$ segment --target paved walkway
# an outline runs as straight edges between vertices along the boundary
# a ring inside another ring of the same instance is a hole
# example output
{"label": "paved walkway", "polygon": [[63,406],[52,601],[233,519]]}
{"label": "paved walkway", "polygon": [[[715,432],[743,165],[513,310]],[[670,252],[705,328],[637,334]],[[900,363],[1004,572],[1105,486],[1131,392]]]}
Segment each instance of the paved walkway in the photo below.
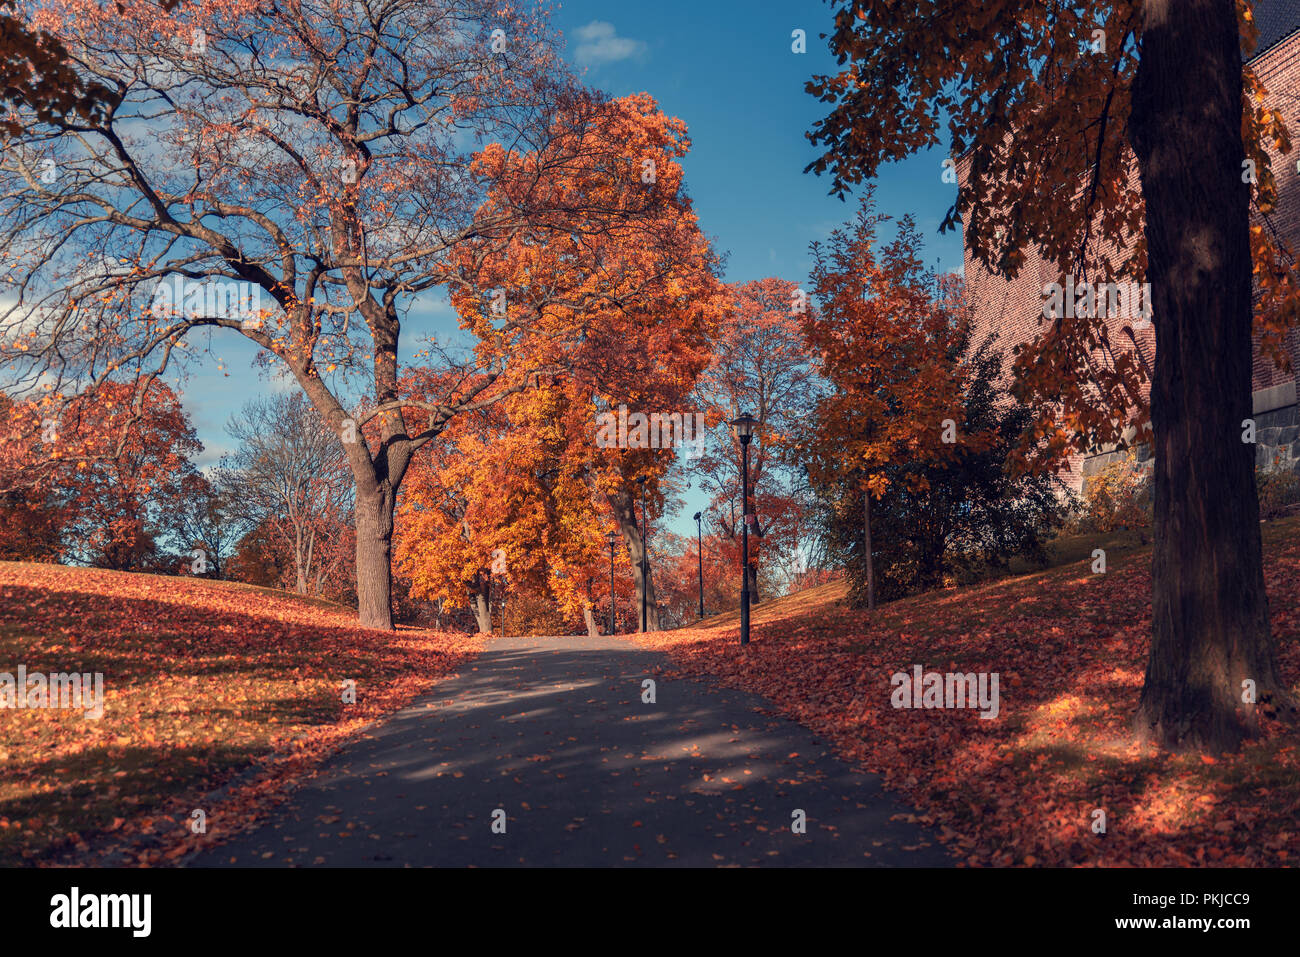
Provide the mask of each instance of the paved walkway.
{"label": "paved walkway", "polygon": [[[627,638],[497,638],[462,676],[439,684],[431,694],[372,728],[370,734],[339,752],[261,828],[189,860],[189,866],[255,865],[410,866],[773,865],[943,865],[951,862],[932,836],[918,825],[890,819],[909,811],[883,792],[876,777],[855,772],[832,755],[828,746],[798,724],[759,713],[761,698],[693,681],[661,679],[663,655],[635,648]],[[656,703],[642,703],[643,680],[654,679]],[[796,810],[806,815],[806,833],[792,832]]]}

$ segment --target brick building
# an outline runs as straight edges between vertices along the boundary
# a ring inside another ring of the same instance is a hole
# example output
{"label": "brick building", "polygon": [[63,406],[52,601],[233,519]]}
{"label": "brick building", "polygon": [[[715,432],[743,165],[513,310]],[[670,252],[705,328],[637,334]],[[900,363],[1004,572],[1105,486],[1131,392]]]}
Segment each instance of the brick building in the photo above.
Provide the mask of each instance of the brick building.
{"label": "brick building", "polygon": [[[1300,249],[1300,0],[1257,0],[1254,15],[1261,34],[1250,63],[1267,92],[1266,105],[1283,113],[1295,148],[1287,158],[1274,155],[1273,169],[1278,187],[1278,206],[1269,219],[1294,248]],[[1044,322],[1044,287],[1059,280],[1057,270],[1038,256],[1035,249],[1026,249],[1024,265],[1014,280],[991,274],[965,249],[964,273],[969,301],[975,304],[975,343],[992,331],[1008,357],[1015,346],[1037,337]],[[1293,329],[1288,338],[1288,350],[1293,358],[1293,372],[1282,372],[1268,357],[1257,352],[1253,372],[1253,406],[1256,425],[1258,462],[1262,467],[1280,457],[1287,467],[1300,471],[1300,419],[1298,415],[1296,370],[1300,368],[1300,333]],[[1129,351],[1135,351],[1151,377],[1156,337],[1152,325],[1128,318],[1107,319],[1112,342]],[[1062,479],[1077,492],[1089,477],[1124,453],[1103,448],[1072,457]],[[968,163],[958,162],[958,181],[964,186]],[[1149,450],[1137,449],[1139,461],[1147,461]]]}

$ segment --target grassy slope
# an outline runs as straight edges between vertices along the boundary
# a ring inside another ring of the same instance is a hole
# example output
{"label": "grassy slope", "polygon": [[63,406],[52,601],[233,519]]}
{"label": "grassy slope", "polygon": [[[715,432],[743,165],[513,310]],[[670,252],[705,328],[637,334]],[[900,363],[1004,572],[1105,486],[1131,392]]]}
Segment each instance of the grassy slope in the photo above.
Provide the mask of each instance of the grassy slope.
{"label": "grassy slope", "polygon": [[[0,710],[0,865],[24,862],[158,862],[178,857],[191,848],[244,825],[294,777],[308,771],[325,753],[376,717],[398,707],[465,662],[479,644],[475,638],[413,630],[390,634],[360,629],[352,609],[247,585],[22,563],[0,563],[0,672],[15,673],[21,663],[31,672],[103,672],[106,704],[100,721],[66,710]],[[207,813],[207,835],[195,835],[188,824],[196,807]],[[343,704],[343,681],[356,681],[356,704]]]}
{"label": "grassy slope", "polygon": [[[872,614],[843,607],[844,585],[831,584],[755,607],[752,644],[741,650],[735,613],[706,620],[698,627],[648,636],[647,642],[670,651],[679,674],[707,676],[766,695],[776,708],[828,736],[846,758],[881,774],[916,804],[958,856],[972,864],[1185,865],[1189,864],[1282,865],[1293,860],[1300,826],[1300,769],[1295,740],[1269,721],[1267,737],[1232,757],[1179,756],[1129,744],[1128,729],[1145,670],[1150,621],[1149,548],[1115,540],[1103,576],[1090,571],[1091,541],[1061,556],[1074,559],[1056,568],[923,595],[881,606]],[[1284,679],[1299,693],[1300,517],[1264,525],[1270,609]],[[937,671],[999,672],[1001,715],[982,721],[974,711],[893,709],[889,676],[918,664]],[[1098,808],[1106,813],[1106,833],[1092,830]]]}

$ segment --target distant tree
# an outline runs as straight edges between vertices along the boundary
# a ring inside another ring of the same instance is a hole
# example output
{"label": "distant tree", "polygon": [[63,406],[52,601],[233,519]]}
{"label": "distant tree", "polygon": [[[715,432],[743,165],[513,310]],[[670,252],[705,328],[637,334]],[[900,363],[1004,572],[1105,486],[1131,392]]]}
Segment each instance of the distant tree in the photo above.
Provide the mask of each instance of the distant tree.
{"label": "distant tree", "polygon": [[72,403],[53,427],[49,456],[58,466],[49,479],[67,505],[68,515],[62,532],[68,561],[117,570],[159,570],[168,523],[202,487],[204,481],[191,460],[203,448],[174,391],[156,379],[140,392],[137,383],[108,382],[94,400]]}
{"label": "distant tree", "polygon": [[753,602],[768,589],[759,589],[760,571],[769,560],[779,566],[789,560],[805,542],[807,502],[801,493],[797,467],[786,452],[791,437],[813,408],[817,397],[816,374],[800,325],[812,306],[806,291],[789,281],[771,277],[729,286],[734,303],[731,320],[720,325],[714,344],[714,357],[696,385],[695,395],[718,427],[708,432],[699,457],[689,463],[693,476],[711,497],[706,522],[730,538],[739,565],[741,529],[741,446],[726,423],[747,412],[759,421],[749,448],[750,499],[756,518],[750,534],[749,588]]}
{"label": "distant tree", "polygon": [[[340,558],[330,546],[341,538],[351,516],[354,486],[342,445],[333,431],[326,427],[301,393],[278,393],[249,403],[227,423],[226,431],[239,445],[223,459],[216,475],[222,509],[245,528],[260,526],[279,535],[293,563],[295,591],[308,595],[313,579],[324,574],[330,557],[336,563]],[[321,580],[316,579],[316,591],[320,592]]]}
{"label": "distant tree", "polygon": [[233,490],[220,487],[200,474],[188,494],[178,503],[178,507],[164,519],[171,540],[180,550],[179,562],[181,573],[221,579],[226,577],[226,561],[250,526],[247,514],[235,499]]}
{"label": "distant tree", "polygon": [[286,582],[293,582],[295,573],[292,558],[283,547],[281,535],[271,527],[273,520],[265,519],[243,534],[234,547],[233,552],[226,562],[226,577],[231,580],[271,588],[284,588]]}
{"label": "distant tree", "polygon": [[0,560],[58,562],[63,554],[63,528],[69,516],[65,494],[50,482],[54,469],[38,435],[29,435],[28,420],[34,420],[39,414],[26,403],[16,403],[6,394],[0,393],[0,473]]}

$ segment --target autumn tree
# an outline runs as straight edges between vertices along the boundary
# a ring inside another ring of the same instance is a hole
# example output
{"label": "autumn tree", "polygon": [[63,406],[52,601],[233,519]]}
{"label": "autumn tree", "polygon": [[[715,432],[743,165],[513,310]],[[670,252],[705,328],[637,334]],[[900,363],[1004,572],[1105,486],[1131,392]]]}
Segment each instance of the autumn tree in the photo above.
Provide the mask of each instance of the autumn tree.
{"label": "autumn tree", "polygon": [[[724,424],[747,412],[758,421],[749,450],[750,493],[756,518],[750,542],[749,590],[755,602],[759,593],[759,570],[769,554],[778,564],[796,553],[805,539],[807,502],[803,499],[798,464],[789,453],[793,432],[811,411],[816,399],[816,374],[809,358],[800,323],[810,308],[807,292],[788,280],[769,278],[730,286],[734,309],[728,321],[721,324],[714,342],[714,356],[696,386],[696,395],[712,421]],[[708,522],[739,544],[741,529],[741,447],[729,428],[710,430],[698,456],[691,461],[692,474],[711,496]]]}
{"label": "autumn tree", "polygon": [[[879,599],[891,600],[1006,567],[1013,558],[1043,565],[1047,559],[1046,544],[1062,523],[1066,506],[1059,480],[1048,470],[1025,471],[1015,464],[1024,436],[1033,429],[1035,414],[1029,407],[1010,400],[1002,373],[1004,360],[990,335],[977,347],[970,347],[970,328],[959,311],[947,312],[955,324],[944,332],[934,359],[951,367],[960,390],[962,434],[979,441],[956,441],[951,455],[899,456],[882,466],[887,483],[883,494],[871,502],[873,587]],[[849,473],[822,473],[818,484],[819,526],[827,550],[842,556],[854,602],[865,602],[867,579],[862,530],[863,490]]]}
{"label": "autumn tree", "polygon": [[[320,418],[342,440],[355,485],[357,591],[361,622],[368,627],[391,629],[391,546],[394,504],[411,459],[455,418],[524,386],[536,370],[522,341],[555,297],[573,303],[571,282],[496,313],[510,296],[481,282],[473,258],[452,260],[454,250],[472,241],[477,255],[550,233],[589,237],[620,228],[625,242],[634,243],[637,223],[671,198],[652,190],[627,190],[672,143],[635,134],[648,120],[576,85],[561,65],[556,39],[541,16],[483,0],[389,0],[361,7],[314,2],[268,7],[251,1],[185,4],[172,12],[147,0],[112,7],[88,0],[49,0],[38,12],[38,25],[62,43],[82,80],[112,88],[120,98],[100,115],[76,119],[19,108],[22,132],[0,165],[0,226],[6,252],[5,314],[0,326],[0,347],[17,383],[33,389],[49,384],[58,398],[95,389],[124,370],[135,376],[203,360],[194,332],[213,329],[248,338],[299,385]],[[413,433],[405,418],[417,408],[399,390],[404,315],[414,302],[446,287],[481,304],[480,345],[459,384],[475,385],[424,401],[425,429]]]}
{"label": "autumn tree", "polygon": [[68,561],[124,571],[160,569],[172,518],[201,490],[204,481],[191,460],[203,449],[174,391],[156,380],[146,388],[138,417],[132,407],[138,384],[113,381],[100,390],[94,402],[75,402],[49,430],[48,455],[60,466],[45,479],[58,489],[68,509],[61,535]]}
{"label": "autumn tree", "polygon": [[[1241,442],[1242,424],[1252,413],[1252,259],[1261,283],[1259,325],[1267,344],[1296,314],[1294,258],[1267,228],[1250,229],[1251,207],[1266,218],[1277,197],[1270,156],[1290,148],[1280,115],[1266,107],[1259,82],[1242,64],[1256,37],[1250,2],[1128,0],[1085,4],[857,4],[836,6],[829,42],[842,68],[807,85],[831,110],[808,135],[825,151],[809,168],[832,173],[838,191],[873,176],[882,163],[939,145],[969,165],[955,208],[970,253],[993,272],[1014,276],[1032,249],[1061,274],[1094,282],[1149,281],[1158,346],[1150,395],[1150,434],[1155,455],[1152,644],[1136,725],[1139,735],[1173,746],[1233,748],[1259,728],[1256,703],[1243,700],[1243,681],[1253,681],[1259,701],[1294,717],[1295,707],[1278,674],[1264,588],[1252,446]],[[1057,316],[1016,361],[1022,397],[1059,410],[1060,431],[1044,426],[1044,435],[1059,446],[1123,441],[1125,426],[1145,427],[1140,364],[1110,341],[1107,325],[1098,318]],[[1114,361],[1095,362],[1099,350]]]}
{"label": "autumn tree", "polygon": [[231,490],[215,484],[201,472],[189,485],[185,494],[162,519],[162,524],[180,551],[180,570],[182,574],[195,574],[220,580],[228,577],[226,563],[249,526]]}
{"label": "autumn tree", "polygon": [[[890,218],[875,211],[869,190],[853,222],[832,232],[828,244],[813,243],[812,285],[819,309],[805,314],[805,336],[818,364],[818,371],[831,385],[817,403],[814,424],[805,441],[809,474],[816,485],[851,480],[860,490],[865,607],[875,608],[876,596],[873,562],[872,501],[885,495],[891,481],[890,464],[902,459],[947,457],[957,444],[979,441],[965,433],[956,368],[944,361],[945,334],[952,327],[955,304],[941,293],[934,276],[922,266],[920,237],[910,216],[900,219],[895,239],[879,248],[878,227]],[[908,471],[902,479],[916,487],[924,486],[925,475]]]}
{"label": "autumn tree", "polygon": [[[679,160],[690,148],[684,123],[662,115],[652,97],[642,94],[613,101],[622,115],[618,137],[635,161],[636,176],[611,180],[598,194],[609,208],[635,207],[648,195],[660,197],[659,205],[641,217],[638,231],[520,233],[508,244],[497,246],[486,240],[465,243],[458,252],[481,286],[508,288],[520,309],[544,312],[547,321],[536,325],[521,338],[522,347],[547,374],[552,431],[564,441],[556,467],[560,482],[582,481],[596,505],[586,524],[587,538],[568,536],[561,540],[586,556],[562,590],[572,595],[572,584],[586,579],[579,569],[598,556],[599,514],[611,515],[623,537],[636,584],[637,602],[645,595],[648,629],[658,629],[653,577],[641,528],[641,478],[652,514],[661,516],[673,482],[666,479],[684,440],[696,438],[690,392],[710,359],[711,340],[731,300],[718,279],[719,264],[698,224]],[[453,291],[453,301],[478,335],[487,336],[494,317],[471,296]],[[567,486],[563,500],[575,509],[584,496]],[[533,418],[530,427],[548,428],[542,420]],[[557,206],[571,201],[560,195]]]}
{"label": "autumn tree", "polygon": [[415,463],[398,509],[403,519],[396,550],[398,572],[411,583],[411,595],[426,601],[441,601],[447,608],[471,608],[481,633],[493,632],[493,606],[500,608],[506,595],[554,603],[551,593],[554,542],[568,531],[557,518],[552,495],[558,474],[556,441],[533,417],[538,406],[548,404],[549,394],[544,387],[513,396],[489,410],[462,418],[445,433],[444,440],[431,454]]}
{"label": "autumn tree", "polygon": [[49,456],[42,446],[41,437],[49,438],[53,430],[32,434],[40,418],[39,411],[26,403],[16,403],[7,395],[0,392],[0,429],[4,430],[0,443],[0,556],[5,560],[55,562],[63,555],[63,528],[70,515],[64,491],[51,482],[53,473]]}
{"label": "autumn tree", "polygon": [[681,536],[668,531],[661,534],[660,551],[662,623],[665,628],[691,627],[699,619],[700,591],[699,583],[701,569],[703,580],[703,601],[706,616],[735,611],[739,606],[740,586],[737,571],[741,564],[739,543],[721,527],[702,536],[702,549],[697,551],[696,535]]}

